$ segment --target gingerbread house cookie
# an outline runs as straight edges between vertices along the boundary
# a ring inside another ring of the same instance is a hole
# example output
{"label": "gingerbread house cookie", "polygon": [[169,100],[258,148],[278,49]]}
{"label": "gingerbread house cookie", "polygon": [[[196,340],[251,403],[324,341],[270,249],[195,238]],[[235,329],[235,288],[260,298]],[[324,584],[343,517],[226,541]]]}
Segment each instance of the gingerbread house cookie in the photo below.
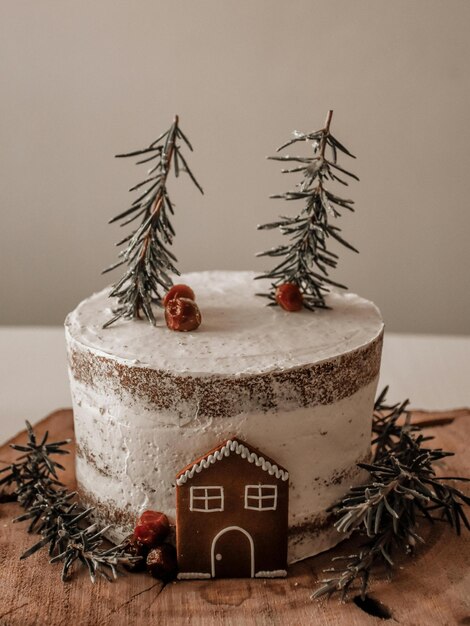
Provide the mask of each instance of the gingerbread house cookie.
{"label": "gingerbread house cookie", "polygon": [[288,504],[289,475],[286,470],[248,444],[238,439],[228,439],[177,473],[177,507],[176,524],[179,579],[250,577],[281,577],[286,575],[287,556]]}

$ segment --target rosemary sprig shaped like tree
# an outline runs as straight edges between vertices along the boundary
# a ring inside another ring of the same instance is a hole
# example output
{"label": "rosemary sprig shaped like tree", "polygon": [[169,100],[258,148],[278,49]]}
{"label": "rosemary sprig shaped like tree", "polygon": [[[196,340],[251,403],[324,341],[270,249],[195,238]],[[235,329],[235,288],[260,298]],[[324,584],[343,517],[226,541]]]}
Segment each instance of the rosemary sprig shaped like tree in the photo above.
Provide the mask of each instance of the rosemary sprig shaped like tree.
{"label": "rosemary sprig shaped like tree", "polygon": [[121,228],[133,222],[139,223],[131,233],[118,242],[116,246],[124,246],[119,253],[119,261],[106,269],[105,273],[123,265],[127,266],[124,275],[113,285],[109,296],[118,300],[113,310],[114,316],[103,325],[104,329],[122,318],[126,320],[140,318],[142,313],[153,326],[156,322],[153,305],[161,306],[161,302],[166,291],[170,289],[173,283],[171,274],[180,275],[176,265],[177,259],[169,248],[172,244],[175,233],[171,220],[174,210],[167,187],[168,178],[172,167],[176,178],[182,172],[186,173],[202,194],[203,190],[192,173],[181,150],[181,143],[192,151],[191,144],[179,126],[179,119],[177,115],[171,127],[146,148],[128,153],[115,155],[119,158],[128,157],[139,157],[137,164],[151,163],[145,179],[131,188],[131,192],[137,191],[138,195],[129,208],[111,219],[109,223],[120,222]]}
{"label": "rosemary sprig shaped like tree", "polygon": [[294,190],[269,197],[289,201],[302,201],[306,206],[294,217],[282,216],[278,221],[258,226],[259,230],[278,229],[289,238],[289,242],[270,249],[257,255],[263,257],[273,257],[277,263],[274,268],[255,278],[260,279],[269,279],[271,283],[270,292],[257,294],[269,298],[271,306],[276,304],[275,293],[277,286],[284,283],[295,283],[302,293],[304,306],[309,309],[328,308],[324,298],[330,287],[347,288],[329,278],[329,271],[337,267],[338,255],[329,249],[329,240],[333,239],[354,252],[359,252],[341,236],[341,229],[332,222],[332,218],[340,218],[342,209],[354,211],[353,200],[342,198],[325,188],[328,182],[337,182],[343,185],[348,185],[348,179],[359,180],[357,176],[339,165],[338,158],[339,154],[354,158],[353,154],[339,141],[332,135],[330,129],[333,111],[329,110],[324,128],[311,133],[294,132],[293,138],[279,148],[278,152],[298,142],[310,142],[314,152],[308,156],[277,155],[267,158],[291,164],[294,166],[282,170],[282,173],[302,173],[302,180]]}
{"label": "rosemary sprig shaped like tree", "polygon": [[15,496],[21,506],[25,509],[25,513],[15,519],[15,522],[29,521],[28,532],[38,534],[42,537],[19,557],[24,559],[47,546],[51,562],[62,562],[62,580],[68,579],[75,564],[85,566],[93,583],[98,575],[110,581],[117,577],[123,566],[133,565],[141,557],[135,557],[127,553],[124,544],[103,549],[103,535],[110,527],[100,527],[91,521],[92,508],[84,509],[75,499],[77,493],[68,491],[59,479],[57,470],[64,470],[63,466],[51,457],[70,454],[64,447],[70,440],[49,443],[47,431],[41,441],[37,438],[31,425],[26,421],[28,441],[25,445],[12,444],[11,447],[22,453],[17,462],[0,469],[0,488],[8,487],[8,495]]}
{"label": "rosemary sprig shaped like tree", "polygon": [[391,576],[396,558],[414,552],[417,544],[425,542],[420,533],[420,522],[447,522],[459,536],[463,526],[470,530],[470,523],[464,509],[465,505],[470,505],[470,498],[454,486],[453,481],[469,481],[469,478],[437,476],[435,466],[443,459],[454,454],[440,449],[427,448],[423,444],[434,437],[423,437],[418,426],[411,424],[407,409],[408,401],[391,406],[385,404],[386,388],[376,401],[373,422],[373,456],[371,462],[357,464],[369,473],[368,483],[351,489],[331,510],[336,518],[335,527],[341,533],[357,535],[363,542],[353,554],[334,558],[333,566],[325,571],[327,575],[313,597],[338,593],[344,601],[349,593],[359,589],[363,600],[368,589],[371,574],[385,570]]}

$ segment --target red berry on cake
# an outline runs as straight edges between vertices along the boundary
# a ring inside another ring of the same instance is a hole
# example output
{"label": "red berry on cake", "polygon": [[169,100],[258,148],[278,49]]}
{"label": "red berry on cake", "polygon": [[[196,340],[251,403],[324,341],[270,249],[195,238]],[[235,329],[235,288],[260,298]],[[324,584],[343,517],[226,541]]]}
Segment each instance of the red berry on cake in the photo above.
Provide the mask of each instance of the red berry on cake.
{"label": "red berry on cake", "polygon": [[177,284],[172,286],[170,290],[166,294],[163,300],[163,305],[166,307],[169,302],[174,299],[179,298],[187,298],[194,301],[195,297],[194,291],[187,285],[183,284]]}
{"label": "red berry on cake", "polygon": [[170,527],[168,519],[163,513],[148,510],[141,515],[135,527],[133,536],[134,540],[144,545],[152,548],[160,545],[169,533]]}
{"label": "red berry on cake", "polygon": [[177,571],[177,561],[175,548],[170,544],[166,543],[150,551],[147,557],[146,563],[147,571],[154,577],[164,581],[168,581],[175,578]]}
{"label": "red berry on cake", "polygon": [[171,330],[185,332],[197,329],[201,323],[201,314],[197,305],[192,299],[180,297],[176,299],[170,300],[166,306],[165,311],[165,318],[167,326]]}
{"label": "red berry on cake", "polygon": [[298,286],[294,283],[285,283],[280,285],[276,288],[275,297],[277,304],[286,310],[292,312],[301,310],[303,306],[303,296]]}

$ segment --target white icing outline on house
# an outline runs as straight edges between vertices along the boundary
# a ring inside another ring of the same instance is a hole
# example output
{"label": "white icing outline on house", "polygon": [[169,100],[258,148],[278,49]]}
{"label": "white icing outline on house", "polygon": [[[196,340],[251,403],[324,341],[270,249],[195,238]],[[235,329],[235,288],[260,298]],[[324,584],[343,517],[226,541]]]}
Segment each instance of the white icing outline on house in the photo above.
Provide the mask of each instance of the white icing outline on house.
{"label": "white icing outline on house", "polygon": [[203,579],[208,579],[212,578],[210,573],[190,572],[181,572],[177,574],[177,579],[182,580]]}
{"label": "white icing outline on house", "polygon": [[249,539],[250,547],[251,558],[250,577],[255,578],[254,548],[254,543],[252,538],[250,534],[244,529],[238,526],[230,526],[223,529],[216,534],[213,540],[211,548],[211,569],[212,577],[215,578],[215,546],[217,541],[221,536],[227,532],[232,530],[236,530],[240,531]]}
{"label": "white icing outline on house", "polygon": [[[273,510],[277,509],[278,492],[277,485],[265,484],[259,484],[257,485],[245,485],[245,489],[244,508],[247,510],[264,511]],[[262,487],[269,487],[274,489],[274,493],[265,495],[262,494]],[[263,506],[263,500],[269,500],[274,499],[274,505],[269,507]],[[259,506],[253,506],[248,504],[248,500],[253,498],[258,500]],[[248,494],[248,489],[250,488],[257,489],[258,493],[256,494]]]}
{"label": "white icing outline on house", "polygon": [[260,467],[270,475],[287,482],[289,475],[287,471],[268,461],[261,456],[258,456],[255,452],[251,452],[247,447],[235,440],[228,440],[222,447],[193,464],[192,466],[177,478],[176,483],[179,486],[183,485],[196,474],[213,464],[217,461],[229,456],[231,452],[235,452],[250,463],[254,463],[256,466]]}
{"label": "white icing outline on house", "polygon": [[[189,510],[192,511],[209,513],[214,512],[219,512],[224,510],[224,490],[223,486],[213,485],[214,486],[208,485],[209,486],[203,485],[205,486],[190,486],[190,505]],[[205,506],[207,507],[210,500],[220,500],[221,504],[220,508],[199,508],[195,508],[194,503],[195,499],[197,501],[204,502]],[[211,496],[207,495],[207,489],[217,489],[220,491],[220,495],[213,495]],[[194,490],[199,490],[204,491],[204,495],[199,496],[194,494]]]}
{"label": "white icing outline on house", "polygon": [[258,578],[269,578],[286,577],[287,575],[287,571],[285,570],[279,569],[281,570],[262,571],[256,572],[255,577]]}

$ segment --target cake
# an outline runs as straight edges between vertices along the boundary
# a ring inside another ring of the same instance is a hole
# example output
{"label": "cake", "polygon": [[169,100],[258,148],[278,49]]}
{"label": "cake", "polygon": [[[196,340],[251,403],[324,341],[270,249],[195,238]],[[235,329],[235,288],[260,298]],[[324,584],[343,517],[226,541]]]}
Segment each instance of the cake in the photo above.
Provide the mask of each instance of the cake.
{"label": "cake", "polygon": [[[364,478],[356,463],[369,459],[372,411],[379,373],[383,331],[382,315],[374,304],[350,292],[333,290],[324,297],[330,309],[289,313],[277,307],[267,307],[255,294],[259,287],[252,272],[193,272],[179,278],[194,290],[204,323],[195,333],[169,332],[161,315],[155,328],[144,320],[121,321],[103,331],[102,326],[110,317],[113,304],[107,288],[83,301],[66,319],[66,335],[76,437],[76,475],[79,494],[84,503],[93,507],[100,522],[113,525],[107,535],[116,542],[130,533],[139,514],[148,508],[163,511],[174,524],[177,477],[192,462],[227,440],[247,442],[289,471],[288,552],[289,564],[332,547],[342,537],[332,526],[327,509],[352,485],[360,483]],[[261,463],[266,459],[256,455],[252,459]]]}

